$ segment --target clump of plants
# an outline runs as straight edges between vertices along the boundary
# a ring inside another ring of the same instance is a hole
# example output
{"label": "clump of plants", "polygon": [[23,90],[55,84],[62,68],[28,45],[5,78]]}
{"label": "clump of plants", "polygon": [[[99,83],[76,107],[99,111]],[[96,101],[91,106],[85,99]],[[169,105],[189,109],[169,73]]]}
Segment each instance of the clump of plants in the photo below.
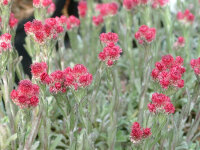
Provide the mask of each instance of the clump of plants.
{"label": "clump of plants", "polygon": [[[31,71],[31,77],[25,74],[21,63],[22,57],[18,55],[17,51],[14,46],[15,36],[18,21],[11,11],[12,0],[0,0],[0,120],[0,150],[34,150],[38,149],[47,150],[63,149],[78,150],[92,150],[96,149],[103,150],[107,149],[112,150],[155,150],[159,149],[174,150],[200,150],[199,138],[200,132],[199,128],[200,120],[200,49],[199,10],[200,4],[198,0],[188,1],[177,1],[174,12],[170,7],[170,0],[139,0],[105,1],[100,3],[94,0],[79,1],[78,8],[79,17],[73,16],[59,16],[51,18],[55,8],[54,2],[50,0],[33,0],[34,14],[34,20],[24,23],[26,37],[24,46],[32,60]],[[66,33],[69,37],[69,44],[64,40]]]}

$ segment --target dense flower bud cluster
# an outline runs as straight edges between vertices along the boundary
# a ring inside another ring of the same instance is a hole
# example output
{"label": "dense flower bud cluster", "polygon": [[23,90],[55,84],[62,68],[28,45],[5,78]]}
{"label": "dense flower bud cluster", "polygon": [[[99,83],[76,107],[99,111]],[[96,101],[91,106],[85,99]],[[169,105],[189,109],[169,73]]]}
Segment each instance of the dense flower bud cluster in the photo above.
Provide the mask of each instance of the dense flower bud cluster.
{"label": "dense flower bud cluster", "polygon": [[151,136],[152,132],[151,134],[151,129],[149,128],[141,128],[140,124],[138,122],[134,122],[131,129],[130,139],[132,143],[137,144],[141,143],[143,139],[144,140],[145,138],[149,138],[147,137]]}
{"label": "dense flower bud cluster", "polygon": [[195,18],[195,16],[191,13],[189,9],[187,9],[183,12],[178,11],[180,12],[178,12],[176,18],[177,16],[177,20],[185,24],[192,24]]}
{"label": "dense flower bud cluster", "polygon": [[164,7],[165,6],[169,3],[170,0],[153,0],[152,4],[152,8]]}
{"label": "dense flower bud cluster", "polygon": [[49,89],[51,93],[57,94],[59,92],[65,93],[67,89],[68,88],[77,90],[80,88],[84,88],[88,86],[92,83],[93,78],[92,74],[89,73],[87,69],[84,65],[80,64],[75,65],[73,68],[69,67],[62,71],[60,70],[53,72],[49,75],[47,73],[47,67],[46,63],[42,62],[40,63],[35,63],[31,65],[31,69],[32,75],[36,78],[40,78],[41,83],[49,85]]}
{"label": "dense flower bud cluster", "polygon": [[33,6],[37,8],[47,8],[53,3],[52,0],[33,0]]}
{"label": "dense flower bud cluster", "polygon": [[30,21],[25,24],[24,27],[26,34],[34,38],[34,40],[40,44],[43,44],[49,40],[57,38],[59,33],[62,33],[64,30],[63,26],[60,23],[56,18],[48,18],[47,20],[46,18],[44,25],[41,21],[35,20],[32,22],[30,22]]}
{"label": "dense flower bud cluster", "polygon": [[104,17],[111,16],[113,16],[117,14],[119,6],[118,3],[114,2],[111,2],[107,3],[97,4],[96,9],[97,10],[98,10],[100,15]]}
{"label": "dense flower bud cluster", "polygon": [[80,1],[78,5],[78,9],[79,15],[81,18],[85,18],[85,17],[87,13],[87,8],[88,10],[87,6],[87,2],[85,1]]}
{"label": "dense flower bud cluster", "polygon": [[0,54],[4,51],[6,51],[11,50],[12,46],[11,45],[11,40],[12,36],[8,33],[4,33],[6,34],[2,34],[0,37]]}
{"label": "dense flower bud cluster", "polygon": [[55,3],[51,3],[48,8],[47,11],[48,14],[51,15],[55,12],[56,8],[56,7]]}
{"label": "dense flower bud cluster", "polygon": [[163,113],[170,114],[175,112],[175,108],[171,102],[170,98],[167,96],[163,94],[158,93],[154,93],[152,96],[152,103],[149,103],[148,106],[149,111],[156,114],[159,113]]}
{"label": "dense flower bud cluster", "polygon": [[155,68],[153,69],[151,74],[152,78],[160,84],[162,88],[167,89],[170,87],[183,88],[184,86],[184,81],[182,78],[183,73],[185,72],[185,68],[182,66],[184,61],[182,57],[178,56],[177,56],[175,60],[171,55],[166,55],[162,57],[161,61],[155,63]]}
{"label": "dense flower bud cluster", "polygon": [[119,5],[118,7],[118,3],[114,2],[110,2],[108,3],[97,4],[96,6],[96,10],[100,12],[99,13],[97,16],[93,16],[92,19],[93,25],[98,26],[99,26],[104,23],[104,18],[107,17],[116,15],[118,11]]}
{"label": "dense flower bud cluster", "polygon": [[103,51],[99,53],[99,58],[101,61],[105,61],[108,66],[112,66],[114,62],[115,61],[119,59],[120,55],[121,52],[122,54],[122,49],[118,46],[116,44],[118,41],[118,35],[116,33],[112,33],[111,32],[107,33],[102,33],[100,36],[100,40],[101,42],[106,44],[106,45],[103,50]]}
{"label": "dense flower bud cluster", "polygon": [[79,88],[83,88],[89,86],[92,82],[92,78],[93,80],[92,74],[90,74],[85,66],[81,64],[77,64],[72,68],[68,67],[63,71],[61,71],[59,70],[52,73],[51,73],[50,77],[52,81],[52,83],[50,83],[50,92],[53,93],[61,92],[65,92],[67,88],[71,88],[76,90]]}
{"label": "dense flower bud cluster", "polygon": [[11,2],[11,0],[0,0],[0,5],[2,5],[6,6],[10,4]]}
{"label": "dense flower bud cluster", "polygon": [[184,37],[178,37],[176,42],[174,44],[174,48],[176,49],[184,47],[185,43],[185,41]]}
{"label": "dense flower bud cluster", "polygon": [[18,23],[18,18],[17,20],[12,12],[10,15],[9,22],[10,29],[11,28],[15,28]]}
{"label": "dense flower bud cluster", "polygon": [[92,21],[95,26],[99,26],[104,23],[104,20],[102,16],[100,15],[96,16],[93,16]]}
{"label": "dense flower bud cluster", "polygon": [[139,44],[149,43],[151,42],[155,39],[156,35],[156,29],[154,28],[150,28],[146,25],[141,25],[143,26],[140,26],[139,30],[135,33],[135,37],[138,42],[139,42]]}
{"label": "dense flower bud cluster", "polygon": [[40,78],[41,74],[46,73],[48,68],[47,64],[45,62],[37,63],[37,62],[31,65],[31,72],[34,78]]}
{"label": "dense flower bud cluster", "polygon": [[72,15],[70,17],[69,15],[69,19],[68,17],[66,22],[67,26],[67,30],[71,30],[75,28],[78,28],[80,25],[80,20],[76,17]]}
{"label": "dense flower bud cluster", "polygon": [[112,43],[116,44],[117,43],[119,39],[118,34],[110,32],[108,33],[102,33],[99,38],[101,39],[99,40],[103,43],[108,44]]}
{"label": "dense flower bud cluster", "polygon": [[148,3],[148,0],[124,0],[123,3],[123,7],[127,10],[131,10],[136,7],[140,5],[144,5]]}
{"label": "dense flower bud cluster", "polygon": [[19,85],[17,90],[13,90],[10,95],[11,98],[13,102],[21,108],[26,108],[35,107],[37,106],[39,102],[39,97],[38,99],[39,93],[39,86],[35,84],[34,84],[29,80],[23,80],[19,82]]}
{"label": "dense flower bud cluster", "polygon": [[196,59],[192,59],[190,62],[190,64],[196,75],[200,75],[200,57]]}

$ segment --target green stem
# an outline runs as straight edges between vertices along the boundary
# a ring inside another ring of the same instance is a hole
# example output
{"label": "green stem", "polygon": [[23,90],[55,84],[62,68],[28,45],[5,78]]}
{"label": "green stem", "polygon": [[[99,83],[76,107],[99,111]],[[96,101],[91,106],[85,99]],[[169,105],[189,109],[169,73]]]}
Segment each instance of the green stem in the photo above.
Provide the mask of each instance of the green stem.
{"label": "green stem", "polygon": [[133,53],[132,38],[132,28],[133,22],[132,24],[133,18],[131,17],[133,17],[131,13],[131,11],[127,11],[126,15],[127,15],[126,19],[127,25],[126,37],[127,47],[126,46],[127,51],[125,51],[125,54],[126,56],[129,60],[130,67],[129,71],[130,70],[129,74],[130,84],[133,85],[134,85],[135,75],[134,67],[135,69],[134,63],[135,65],[134,59],[135,61]]}
{"label": "green stem", "polygon": [[186,56],[185,54],[186,60],[188,63],[191,57],[191,53],[190,42],[190,32],[188,28],[187,27],[183,27],[183,33],[185,40],[185,47],[184,45],[185,52]]}
{"label": "green stem", "polygon": [[117,129],[117,118],[119,117],[118,115],[118,111],[117,111],[119,108],[120,103],[119,100],[119,91],[117,83],[116,72],[115,74],[113,68],[111,68],[110,74],[112,78],[113,82],[112,90],[113,92],[113,97],[111,102],[110,121],[110,128],[108,132],[108,137],[109,141],[108,139],[109,148],[110,150],[114,150],[115,146],[116,137]]}
{"label": "green stem", "polygon": [[107,17],[105,23],[106,29],[106,33],[111,32],[111,29],[112,17]]}
{"label": "green stem", "polygon": [[68,33],[69,35],[71,47],[73,51],[77,54],[78,54],[78,48],[77,50],[78,46],[77,33],[74,31],[69,31]]}
{"label": "green stem", "polygon": [[173,54],[173,53],[172,49],[173,51],[172,45],[173,47],[173,37],[174,39],[173,35],[172,31],[173,33],[173,28],[171,18],[172,18],[171,15],[169,7],[166,7],[164,11],[165,12],[160,12],[163,13],[163,17],[162,17],[164,24],[164,26],[166,34],[167,48],[169,53],[172,54]]}
{"label": "green stem", "polygon": [[104,68],[103,70],[103,62],[100,62],[100,63],[95,76],[95,80],[93,81],[94,85],[93,86],[93,90],[92,94],[91,99],[89,99],[91,105],[89,107],[90,112],[89,110],[90,113],[91,111],[91,119],[93,123],[95,119],[96,109],[97,105],[96,107],[96,102],[97,96],[100,86],[103,72]]}
{"label": "green stem", "polygon": [[[15,132],[15,127],[13,115],[11,111],[11,100],[9,98],[9,90],[10,92],[9,87],[8,80],[6,75],[5,73],[2,77],[3,81],[2,89],[4,89],[3,98],[4,96],[6,110],[9,120],[9,127],[10,125],[12,136]],[[12,142],[12,148],[16,147],[15,144],[15,142]]]}

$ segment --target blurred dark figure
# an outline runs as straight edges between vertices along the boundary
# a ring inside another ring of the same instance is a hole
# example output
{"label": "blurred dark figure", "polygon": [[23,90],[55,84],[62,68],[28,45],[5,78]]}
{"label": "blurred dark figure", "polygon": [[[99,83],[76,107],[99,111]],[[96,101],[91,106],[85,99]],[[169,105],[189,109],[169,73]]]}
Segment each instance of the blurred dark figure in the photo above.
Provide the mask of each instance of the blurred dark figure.
{"label": "blurred dark figure", "polygon": [[[24,72],[30,76],[28,77],[31,77],[30,68],[30,64],[31,66],[32,61],[30,57],[26,51],[24,47],[26,34],[25,33],[24,28],[24,24],[29,21],[31,21],[35,18],[33,16],[29,16],[31,17],[24,19],[19,22],[16,32],[15,43],[15,47],[17,50],[20,56],[23,56],[22,64],[23,66]],[[73,15],[78,16],[77,7],[77,2],[75,2],[72,0],[56,0],[55,2],[56,6],[56,10],[52,17],[59,16],[63,15],[61,14],[68,15]],[[64,38],[67,40],[68,40],[68,38]]]}

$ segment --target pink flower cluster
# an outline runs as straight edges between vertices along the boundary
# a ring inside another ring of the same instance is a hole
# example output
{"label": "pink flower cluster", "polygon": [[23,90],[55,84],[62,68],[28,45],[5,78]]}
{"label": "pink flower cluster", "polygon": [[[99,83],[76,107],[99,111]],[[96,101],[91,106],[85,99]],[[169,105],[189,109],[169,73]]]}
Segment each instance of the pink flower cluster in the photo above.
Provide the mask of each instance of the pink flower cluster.
{"label": "pink flower cluster", "polygon": [[69,67],[67,67],[64,71],[58,70],[54,72],[49,75],[47,73],[47,67],[46,63],[42,62],[40,63],[35,63],[31,65],[31,70],[33,77],[38,78],[40,78],[40,81],[44,84],[45,84],[49,85],[51,94],[52,93],[56,93],[55,94],[59,92],[65,93],[68,87],[69,88],[77,90],[79,88],[84,88],[88,86],[92,83],[93,78],[92,74],[89,73],[87,69],[84,65],[80,64],[75,65],[73,68]]}
{"label": "pink flower cluster", "polygon": [[107,3],[97,4],[96,6],[96,10],[100,12],[99,13],[97,16],[93,16],[92,19],[92,21],[95,26],[99,26],[103,24],[104,22],[104,18],[109,16],[113,16],[117,14],[119,6],[118,7],[118,3],[114,2],[109,2],[111,3]]}
{"label": "pink flower cluster", "polygon": [[138,42],[139,42],[139,44],[149,43],[151,42],[155,39],[156,35],[156,29],[154,28],[150,28],[146,25],[141,25],[143,26],[140,26],[139,30],[135,33],[135,37]]}
{"label": "pink flower cluster", "polygon": [[[33,0],[33,6],[37,8],[46,8],[50,6],[50,4],[51,6],[53,2],[51,1],[53,0]],[[55,4],[54,3],[54,5],[55,5]]]}
{"label": "pink flower cluster", "polygon": [[176,49],[184,47],[185,43],[185,41],[184,37],[178,37],[176,42],[174,44],[174,48]]}
{"label": "pink flower cluster", "polygon": [[37,63],[37,62],[31,65],[31,72],[34,78],[40,78],[40,77],[42,73],[46,73],[48,68],[47,64],[45,62]]}
{"label": "pink flower cluster", "polygon": [[79,15],[81,18],[85,18],[85,17],[87,13],[87,8],[88,10],[87,6],[87,2],[85,1],[80,1],[78,5],[78,9]]}
{"label": "pink flower cluster", "polygon": [[117,43],[119,39],[118,34],[110,32],[108,33],[104,33],[100,34],[100,38],[99,36],[101,42],[107,44],[113,43],[116,44]]}
{"label": "pink flower cluster", "polygon": [[140,5],[144,5],[148,3],[148,0],[124,0],[123,3],[123,7],[127,10],[131,10],[136,7]]}
{"label": "pink flower cluster", "polygon": [[185,24],[189,24],[193,23],[193,22],[195,18],[195,16],[191,13],[189,9],[186,9],[183,13],[179,11],[177,14],[177,20]]}
{"label": "pink flower cluster", "polygon": [[192,59],[190,62],[190,64],[196,75],[200,75],[200,57],[196,59]]}
{"label": "pink flower cluster", "polygon": [[46,18],[44,25],[41,21],[35,20],[32,22],[27,22],[24,26],[25,31],[27,35],[32,36],[35,40],[37,42],[40,44],[43,44],[49,40],[53,39],[51,38],[56,39],[58,36],[58,34],[63,32],[64,30],[63,26],[60,23],[56,18],[48,18],[47,20]]}
{"label": "pink flower cluster", "polygon": [[51,15],[55,12],[56,8],[56,7],[55,3],[51,3],[48,8],[47,10],[47,14]]}
{"label": "pink flower cluster", "polygon": [[97,10],[98,10],[101,16],[105,17],[109,16],[113,16],[117,14],[119,6],[118,3],[114,2],[111,2],[107,3],[97,4],[96,9]]}
{"label": "pink flower cluster", "polygon": [[68,17],[66,22],[67,26],[67,30],[71,30],[75,28],[78,28],[80,25],[80,20],[76,17],[72,15],[70,17],[69,15],[69,19]]}
{"label": "pink flower cluster", "polygon": [[93,16],[92,21],[95,26],[99,26],[104,23],[104,19],[103,19],[102,15],[97,15],[99,16]]}
{"label": "pink flower cluster", "polygon": [[12,12],[10,15],[9,22],[10,29],[11,28],[15,28],[18,23],[18,18],[17,20]]}
{"label": "pink flower cluster", "polygon": [[162,57],[161,61],[155,63],[155,67],[152,71],[151,75],[154,80],[160,84],[162,88],[167,89],[170,87],[183,88],[184,86],[184,81],[182,78],[183,73],[185,72],[185,68],[182,66],[184,61],[182,57],[178,56],[177,56],[175,60],[171,55],[166,55]]}
{"label": "pink flower cluster", "polygon": [[152,99],[152,103],[149,103],[148,106],[149,111],[156,114],[159,113],[163,113],[170,114],[175,112],[175,108],[171,102],[170,98],[167,96],[163,94],[158,93],[154,93],[152,96],[151,101]]}
{"label": "pink flower cluster", "polygon": [[164,7],[165,6],[169,3],[169,0],[153,0],[152,4],[152,8]]}
{"label": "pink flower cluster", "polygon": [[11,45],[11,40],[12,36],[8,33],[4,33],[6,34],[2,34],[0,37],[0,54],[4,51],[6,51],[11,50],[12,46]]}
{"label": "pink flower cluster", "polygon": [[151,129],[149,128],[141,128],[140,124],[138,122],[134,122],[131,129],[130,139],[132,143],[137,144],[138,144],[143,140],[146,138],[149,138],[147,137],[151,136],[152,132],[151,134]]}
{"label": "pink flower cluster", "polygon": [[105,61],[108,66],[112,66],[114,62],[115,61],[119,59],[120,55],[121,52],[122,54],[122,49],[118,46],[116,44],[118,41],[118,35],[115,33],[110,32],[108,33],[102,33],[100,36],[100,38],[101,42],[106,44],[106,45],[103,50],[103,51],[99,53],[99,58],[101,61]]}
{"label": "pink flower cluster", "polygon": [[12,0],[0,0],[0,5],[4,5],[4,6],[8,5],[11,1]]}
{"label": "pink flower cluster", "polygon": [[11,98],[13,102],[21,108],[26,108],[35,107],[37,106],[39,102],[39,97],[38,99],[39,93],[39,86],[35,84],[34,84],[29,80],[24,80],[20,81],[20,82],[17,90],[13,90],[10,95]]}

